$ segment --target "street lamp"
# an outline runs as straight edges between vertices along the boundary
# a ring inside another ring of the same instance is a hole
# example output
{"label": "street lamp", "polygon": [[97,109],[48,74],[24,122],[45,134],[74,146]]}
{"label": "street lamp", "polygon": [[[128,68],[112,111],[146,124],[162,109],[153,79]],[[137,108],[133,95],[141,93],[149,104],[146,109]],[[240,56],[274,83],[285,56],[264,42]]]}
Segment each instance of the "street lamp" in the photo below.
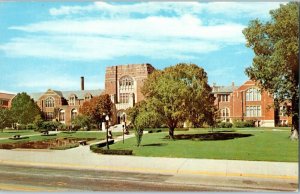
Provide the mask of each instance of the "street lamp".
{"label": "street lamp", "polygon": [[125,120],[125,113],[123,113],[123,120],[122,124],[123,130],[123,145],[124,143],[124,131],[126,123]]}
{"label": "street lamp", "polygon": [[[105,122],[106,130],[106,139],[107,149],[109,149],[108,138],[108,125],[109,117],[107,114],[105,117],[106,124]],[[105,116],[105,113],[104,114]]]}

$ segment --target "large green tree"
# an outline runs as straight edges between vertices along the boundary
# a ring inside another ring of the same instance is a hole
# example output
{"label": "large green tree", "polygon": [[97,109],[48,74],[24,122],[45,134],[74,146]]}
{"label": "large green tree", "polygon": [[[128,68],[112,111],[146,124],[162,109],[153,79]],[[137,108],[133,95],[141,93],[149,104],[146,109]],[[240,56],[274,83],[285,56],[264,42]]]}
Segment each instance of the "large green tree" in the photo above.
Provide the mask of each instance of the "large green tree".
{"label": "large green tree", "polygon": [[174,139],[174,130],[180,122],[183,122],[189,120],[195,125],[200,125],[204,122],[210,123],[213,120],[212,117],[214,110],[214,98],[211,92],[211,88],[207,82],[207,75],[204,69],[194,64],[189,64],[181,63],[174,66],[166,68],[161,71],[156,71],[151,74],[144,84],[142,91],[146,97],[148,105],[149,103],[153,110],[160,115],[161,121],[169,127],[169,134],[170,138]]}
{"label": "large green tree", "polygon": [[281,5],[278,9],[270,11],[271,21],[263,22],[257,19],[250,22],[248,28],[244,29],[243,32],[247,40],[247,46],[253,49],[255,56],[254,55],[252,66],[246,69],[246,73],[252,80],[256,80],[262,88],[270,92],[279,103],[287,100],[292,103],[292,108],[290,113],[292,117],[292,129],[293,133],[292,138],[298,138],[299,122],[299,40],[299,2],[292,2],[285,5]]}
{"label": "large green tree", "polygon": [[11,127],[11,126],[13,122],[11,115],[11,113],[10,109],[2,108],[0,108],[0,128],[3,133],[3,129],[6,127]]}
{"label": "large green tree", "polygon": [[24,124],[33,123],[34,120],[37,115],[41,115],[41,113],[40,109],[36,103],[34,101],[27,93],[23,92],[24,93],[19,93],[13,98],[11,106],[11,114],[14,121],[20,124]]}

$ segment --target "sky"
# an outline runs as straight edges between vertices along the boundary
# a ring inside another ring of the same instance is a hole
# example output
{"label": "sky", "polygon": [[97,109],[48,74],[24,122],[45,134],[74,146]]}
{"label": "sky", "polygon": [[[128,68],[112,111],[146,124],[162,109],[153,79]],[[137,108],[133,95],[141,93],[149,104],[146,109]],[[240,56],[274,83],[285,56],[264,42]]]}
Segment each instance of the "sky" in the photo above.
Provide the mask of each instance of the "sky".
{"label": "sky", "polygon": [[91,2],[0,2],[0,92],[16,93],[21,92],[43,92],[49,89],[69,91],[70,90],[80,90],[80,77],[85,76],[85,89],[104,89],[105,73],[105,67],[115,65],[150,63],[157,69],[161,69],[180,63],[193,63],[204,68],[208,75],[208,84],[231,85],[233,81],[237,85],[242,85],[248,78],[244,73],[246,67],[251,66],[254,54],[251,48],[247,48],[245,38],[241,31],[248,26],[250,21],[257,18],[263,21],[271,20],[269,13],[270,10],[279,8],[281,3],[277,2],[243,2],[211,2],[207,3],[193,2],[139,2],[131,3],[111,2]]}

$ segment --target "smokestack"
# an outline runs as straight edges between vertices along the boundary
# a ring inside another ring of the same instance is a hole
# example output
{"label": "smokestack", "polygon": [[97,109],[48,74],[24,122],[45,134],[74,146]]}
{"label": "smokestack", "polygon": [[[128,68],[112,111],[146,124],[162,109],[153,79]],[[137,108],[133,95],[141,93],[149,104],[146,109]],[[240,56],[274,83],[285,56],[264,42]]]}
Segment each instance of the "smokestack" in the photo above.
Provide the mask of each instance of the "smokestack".
{"label": "smokestack", "polygon": [[84,90],[84,77],[81,77],[81,90]]}

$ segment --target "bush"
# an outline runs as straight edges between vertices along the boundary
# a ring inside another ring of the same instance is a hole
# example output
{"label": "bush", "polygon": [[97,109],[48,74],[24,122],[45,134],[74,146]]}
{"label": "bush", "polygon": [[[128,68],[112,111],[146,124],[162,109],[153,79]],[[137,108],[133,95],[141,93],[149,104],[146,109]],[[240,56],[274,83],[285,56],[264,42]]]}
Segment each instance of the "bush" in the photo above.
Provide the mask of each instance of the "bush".
{"label": "bush", "polygon": [[47,122],[43,122],[42,125],[42,129],[48,130],[49,131],[53,131],[57,129],[58,129],[61,124],[61,123],[54,121],[45,121]]}
{"label": "bush", "polygon": [[106,154],[113,155],[132,155],[133,151],[134,150],[110,150],[104,149],[98,146],[99,144],[95,145],[90,146],[90,150],[96,153]]}
{"label": "bush", "polygon": [[255,121],[251,120],[244,121],[238,120],[237,120],[233,122],[233,126],[237,128],[254,127],[255,127]]}
{"label": "bush", "polygon": [[217,127],[220,128],[232,128],[233,124],[232,126],[232,123],[228,122],[221,122],[217,124]]}
{"label": "bush", "polygon": [[18,124],[20,125],[17,125],[17,129],[20,130],[26,130],[26,125],[22,124]]}
{"label": "bush", "polygon": [[36,126],[33,124],[27,124],[26,129],[31,130],[36,129]]}

